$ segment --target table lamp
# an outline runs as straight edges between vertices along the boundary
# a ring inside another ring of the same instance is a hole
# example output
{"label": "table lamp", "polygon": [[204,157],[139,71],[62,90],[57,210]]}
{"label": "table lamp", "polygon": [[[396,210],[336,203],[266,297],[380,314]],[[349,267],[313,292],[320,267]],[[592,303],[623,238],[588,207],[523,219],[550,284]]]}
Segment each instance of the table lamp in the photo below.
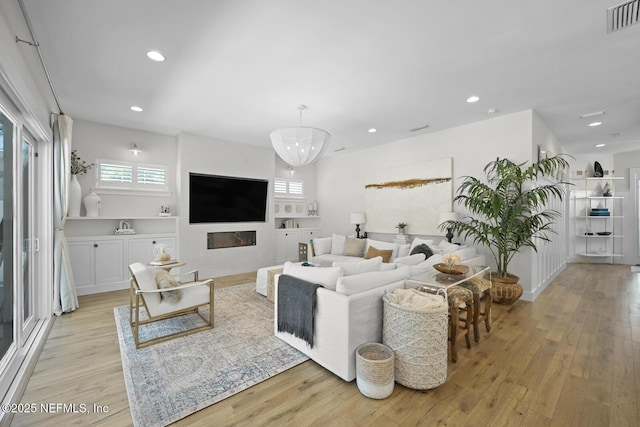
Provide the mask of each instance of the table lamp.
{"label": "table lamp", "polygon": [[[459,214],[455,212],[440,212],[439,219],[441,224],[447,221],[458,221],[459,219]],[[449,243],[453,242],[452,241],[453,236],[452,229],[451,227],[447,227],[447,232],[446,237]]]}
{"label": "table lamp", "polygon": [[356,212],[350,214],[350,223],[356,225],[356,237],[360,239],[360,224],[364,224],[365,222],[365,214],[362,212]]}

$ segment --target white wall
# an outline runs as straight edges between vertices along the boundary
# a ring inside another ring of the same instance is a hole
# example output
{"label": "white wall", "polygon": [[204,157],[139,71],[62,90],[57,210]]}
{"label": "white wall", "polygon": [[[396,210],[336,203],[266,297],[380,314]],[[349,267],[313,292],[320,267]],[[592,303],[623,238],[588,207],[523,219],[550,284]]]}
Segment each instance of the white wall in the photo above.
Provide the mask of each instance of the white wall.
{"label": "white wall", "polygon": [[[333,233],[354,234],[354,228],[349,222],[349,212],[365,211],[364,188],[367,172],[372,168],[393,168],[433,159],[453,157],[453,186],[456,190],[462,177],[466,175],[480,177],[484,176],[483,169],[487,163],[499,157],[506,157],[517,162],[531,161],[534,152],[532,138],[534,113],[529,110],[424,135],[352,152],[347,151],[321,159],[317,165],[318,195],[319,207],[323,220],[325,235]],[[528,251],[514,259],[512,271],[522,277],[521,283],[527,292],[531,292],[531,255]],[[395,230],[390,230],[388,235],[374,237],[392,240]],[[492,258],[484,248],[488,262],[495,268]],[[462,208],[454,205],[454,211],[462,212]],[[458,237],[453,241],[461,241]]]}
{"label": "white wall", "polygon": [[[273,201],[272,192],[275,169],[275,152],[270,148],[263,148],[181,132],[178,136],[178,152],[177,213],[180,217],[179,226],[179,256],[188,263],[188,268],[199,269],[201,277],[211,277],[255,271],[259,268],[275,264],[274,241],[275,229],[273,217]],[[204,224],[189,224],[188,212],[189,200],[189,172],[269,180],[269,196],[267,222]],[[207,233],[221,231],[249,231],[256,230],[256,246],[215,249],[207,250]]]}
{"label": "white wall", "polygon": [[[176,155],[177,151],[176,138],[171,136],[75,119],[73,125],[72,148],[77,150],[77,154],[88,162],[94,164],[97,158],[106,159],[165,165],[167,169],[167,178],[171,196],[158,196],[154,195],[136,196],[120,194],[100,194],[101,202],[100,216],[122,217],[124,220],[128,217],[157,216],[161,205],[169,205],[173,213],[176,209]],[[87,174],[77,177],[82,187],[83,199],[95,185],[97,178],[97,167],[92,167]],[[131,141],[135,141],[142,151],[138,156],[134,156],[129,150]],[[85,210],[83,205],[81,211],[81,216],[85,216]]]}

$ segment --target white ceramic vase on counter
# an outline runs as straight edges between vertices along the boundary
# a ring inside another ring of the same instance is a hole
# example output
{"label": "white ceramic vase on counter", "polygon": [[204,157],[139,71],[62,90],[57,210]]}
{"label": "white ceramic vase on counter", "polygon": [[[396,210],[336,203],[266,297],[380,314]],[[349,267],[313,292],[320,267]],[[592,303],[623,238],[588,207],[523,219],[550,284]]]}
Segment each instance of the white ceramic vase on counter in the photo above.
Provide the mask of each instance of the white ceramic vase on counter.
{"label": "white ceramic vase on counter", "polygon": [[72,173],[69,188],[68,211],[66,216],[72,217],[76,217],[80,216],[80,212],[82,201],[82,190],[76,175]]}
{"label": "white ceramic vase on counter", "polygon": [[101,199],[96,193],[92,191],[84,198],[84,203],[87,217],[96,217],[99,215],[99,211],[101,203]]}

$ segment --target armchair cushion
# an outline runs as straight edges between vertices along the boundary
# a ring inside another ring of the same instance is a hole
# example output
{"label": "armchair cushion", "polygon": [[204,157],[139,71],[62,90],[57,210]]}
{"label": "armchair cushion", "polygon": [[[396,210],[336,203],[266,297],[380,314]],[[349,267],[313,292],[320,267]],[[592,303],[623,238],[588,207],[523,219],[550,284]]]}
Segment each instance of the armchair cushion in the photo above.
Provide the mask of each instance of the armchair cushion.
{"label": "armchair cushion", "polygon": [[[155,274],[155,279],[159,290],[160,289],[168,289],[180,286],[180,282],[179,282],[167,271],[163,269],[158,269]],[[169,291],[160,293],[161,300],[166,300],[171,303],[175,303],[179,302],[182,297],[182,293],[181,290],[173,290]]]}

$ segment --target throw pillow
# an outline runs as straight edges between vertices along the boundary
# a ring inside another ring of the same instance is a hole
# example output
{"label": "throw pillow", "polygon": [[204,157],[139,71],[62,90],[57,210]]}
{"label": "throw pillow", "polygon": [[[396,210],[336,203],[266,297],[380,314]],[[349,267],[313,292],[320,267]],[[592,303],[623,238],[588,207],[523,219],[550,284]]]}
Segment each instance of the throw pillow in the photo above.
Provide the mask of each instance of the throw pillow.
{"label": "throw pillow", "polygon": [[375,271],[379,270],[382,263],[382,257],[374,257],[376,258],[367,259],[362,261],[354,262],[333,262],[333,267],[341,267],[343,270],[345,276]]}
{"label": "throw pillow", "polygon": [[344,245],[344,255],[346,256],[363,257],[366,240],[352,237],[346,237]]}
{"label": "throw pillow", "polygon": [[[180,286],[180,282],[179,282],[167,271],[163,269],[158,269],[155,274],[155,279],[159,290],[160,289],[167,289],[175,287]],[[161,300],[165,300],[170,303],[174,304],[180,301],[182,294],[181,290],[171,290],[173,291],[161,292],[160,295]]]}
{"label": "throw pillow", "polygon": [[411,244],[409,253],[412,253],[413,249],[417,246],[421,244],[425,244],[431,247],[435,246],[435,244],[433,240],[427,239],[414,238],[414,239]]}
{"label": "throw pillow", "polygon": [[336,255],[343,255],[344,253],[345,241],[345,237],[344,235],[340,235],[332,234],[331,254]]}
{"label": "throw pillow", "polygon": [[442,239],[437,245],[443,254],[450,253],[457,251],[459,248],[459,246],[452,243],[450,243],[446,240]]}
{"label": "throw pillow", "polygon": [[385,250],[381,250],[376,248],[370,245],[364,257],[365,259],[369,259],[377,257],[382,257],[382,259],[384,263],[388,263],[393,253],[393,250],[389,249]]}
{"label": "throw pillow", "polygon": [[410,254],[411,245],[409,244],[405,244],[403,245],[399,245],[398,254],[397,252],[397,257],[402,257],[409,256]]}
{"label": "throw pillow", "polygon": [[295,264],[290,262],[285,262],[283,269],[283,273],[313,283],[322,284],[326,289],[335,290],[338,277],[343,276],[343,271],[341,267],[319,267],[303,266],[299,264]]}
{"label": "throw pillow", "polygon": [[325,237],[323,238],[319,238],[313,239],[313,243],[314,253],[315,256],[329,254],[331,251],[332,237]]}
{"label": "throw pillow", "polygon": [[399,245],[394,243],[387,242],[370,239],[367,239],[367,243],[365,249],[365,253],[367,252],[369,247],[373,246],[378,249],[385,249],[383,250],[391,249],[392,253],[390,261],[393,261],[398,255]]}
{"label": "throw pillow", "polygon": [[427,259],[433,255],[433,252],[430,247],[426,244],[421,244],[417,246],[412,250],[411,255],[421,253],[425,255],[425,259]]}
{"label": "throw pillow", "polygon": [[405,265],[394,270],[381,272],[382,271],[373,272],[341,277],[338,280],[336,288],[336,292],[346,295],[351,295],[362,292],[382,286],[388,285],[393,283],[407,279],[409,275],[409,269]]}

